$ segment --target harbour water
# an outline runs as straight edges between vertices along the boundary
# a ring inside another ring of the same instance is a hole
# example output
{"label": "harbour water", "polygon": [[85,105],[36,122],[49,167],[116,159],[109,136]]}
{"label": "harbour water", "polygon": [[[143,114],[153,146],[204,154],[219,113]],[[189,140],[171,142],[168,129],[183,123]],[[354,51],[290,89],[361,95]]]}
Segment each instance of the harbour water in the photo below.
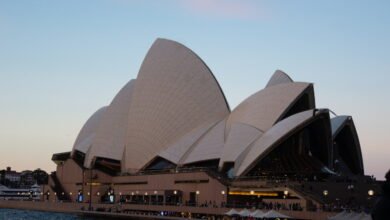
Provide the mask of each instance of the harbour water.
{"label": "harbour water", "polygon": [[28,210],[12,209],[0,209],[0,220],[75,220],[84,219],[86,218],[81,218],[76,215],[72,214],[62,213],[47,212],[33,211]]}

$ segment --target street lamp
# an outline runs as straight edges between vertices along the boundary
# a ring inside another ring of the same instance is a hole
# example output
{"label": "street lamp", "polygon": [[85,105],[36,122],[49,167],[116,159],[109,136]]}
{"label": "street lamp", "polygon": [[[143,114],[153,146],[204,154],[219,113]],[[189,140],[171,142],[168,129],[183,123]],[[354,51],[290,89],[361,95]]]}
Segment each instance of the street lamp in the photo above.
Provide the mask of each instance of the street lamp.
{"label": "street lamp", "polygon": [[323,190],[324,202],[324,209],[327,203],[326,198],[329,192],[327,191],[329,190]]}
{"label": "street lamp", "polygon": [[369,191],[368,189],[368,194],[369,196],[373,196],[374,195],[374,191],[370,189]]}
{"label": "street lamp", "polygon": [[198,206],[198,202],[199,198],[198,197],[200,193],[200,192],[198,189],[196,192],[196,206]]}
{"label": "street lamp", "polygon": [[324,190],[323,193],[324,196],[327,196],[328,194],[328,190]]}
{"label": "street lamp", "polygon": [[222,207],[226,206],[225,205],[224,202],[225,204],[225,195],[226,193],[223,189],[221,192],[222,197],[221,206]]}
{"label": "street lamp", "polygon": [[92,167],[89,169],[90,173],[89,186],[89,190],[88,194],[89,198],[89,205],[88,210],[91,211],[92,211],[92,179],[93,175],[92,171]]}
{"label": "street lamp", "polygon": [[158,197],[157,193],[158,193],[155,189],[154,193],[155,197],[154,196],[154,200],[153,202],[151,197],[151,202],[155,203],[157,206],[158,202]]}
{"label": "street lamp", "polygon": [[347,187],[347,188],[349,192],[349,196],[351,201],[355,198],[353,197],[354,189],[354,185],[353,184],[349,184]]}
{"label": "street lamp", "polygon": [[254,191],[252,189],[250,192],[251,195],[254,195]]}

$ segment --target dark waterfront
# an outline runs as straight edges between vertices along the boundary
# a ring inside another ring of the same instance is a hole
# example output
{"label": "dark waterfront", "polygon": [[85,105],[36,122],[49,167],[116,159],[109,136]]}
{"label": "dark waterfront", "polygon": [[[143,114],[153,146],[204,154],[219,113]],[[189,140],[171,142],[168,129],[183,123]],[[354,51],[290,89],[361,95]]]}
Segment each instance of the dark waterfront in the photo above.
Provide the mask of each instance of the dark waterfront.
{"label": "dark waterfront", "polygon": [[0,209],[0,220],[52,220],[73,220],[84,219],[86,218],[81,218],[76,215],[70,214],[60,213],[48,212],[32,211],[28,210],[12,209]]}

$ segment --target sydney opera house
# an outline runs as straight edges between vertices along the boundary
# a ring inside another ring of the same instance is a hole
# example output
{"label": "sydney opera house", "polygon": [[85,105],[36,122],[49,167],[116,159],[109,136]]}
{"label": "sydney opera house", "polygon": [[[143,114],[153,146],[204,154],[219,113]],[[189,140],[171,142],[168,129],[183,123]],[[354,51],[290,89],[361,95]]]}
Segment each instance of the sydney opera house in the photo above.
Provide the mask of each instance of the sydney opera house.
{"label": "sydney opera house", "polygon": [[[51,192],[59,198],[82,202],[92,201],[97,202],[113,202],[159,204],[184,204],[221,206],[230,204],[243,205],[275,200],[298,203],[303,207],[323,202],[337,195],[341,200],[346,188],[354,183],[354,189],[369,190],[352,181],[360,178],[365,180],[362,154],[358,136],[351,116],[337,116],[331,110],[316,107],[313,83],[296,82],[285,73],[278,70],[271,76],[266,86],[243,101],[235,108],[231,109],[220,85],[208,66],[192,51],[179,43],[164,39],[157,39],[148,52],[142,64],[136,79],[132,79],[118,92],[109,105],[101,107],[86,120],[69,152],[53,154],[52,160],[58,165],[50,180]],[[326,184],[331,179],[341,182],[350,181],[341,187]]]}

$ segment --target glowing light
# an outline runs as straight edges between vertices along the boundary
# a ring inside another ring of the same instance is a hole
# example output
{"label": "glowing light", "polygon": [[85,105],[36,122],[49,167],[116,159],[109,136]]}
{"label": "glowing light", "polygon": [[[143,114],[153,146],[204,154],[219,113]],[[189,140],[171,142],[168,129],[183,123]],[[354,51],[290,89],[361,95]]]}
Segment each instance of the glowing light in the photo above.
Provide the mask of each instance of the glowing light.
{"label": "glowing light", "polygon": [[221,192],[222,195],[225,195],[225,191],[223,189]]}
{"label": "glowing light", "polygon": [[374,195],[374,191],[373,190],[369,190],[368,193],[369,196],[373,196]]}
{"label": "glowing light", "polygon": [[95,186],[99,186],[102,184],[97,182],[91,182],[93,183],[88,182],[87,185],[90,186],[90,185]]}
{"label": "glowing light", "polygon": [[231,195],[253,195],[260,196],[277,197],[278,195],[278,193],[274,192],[254,192],[254,194],[250,194],[250,192],[244,191],[229,191],[228,194]]}
{"label": "glowing light", "polygon": [[324,190],[323,193],[324,196],[327,196],[328,194],[328,190]]}

